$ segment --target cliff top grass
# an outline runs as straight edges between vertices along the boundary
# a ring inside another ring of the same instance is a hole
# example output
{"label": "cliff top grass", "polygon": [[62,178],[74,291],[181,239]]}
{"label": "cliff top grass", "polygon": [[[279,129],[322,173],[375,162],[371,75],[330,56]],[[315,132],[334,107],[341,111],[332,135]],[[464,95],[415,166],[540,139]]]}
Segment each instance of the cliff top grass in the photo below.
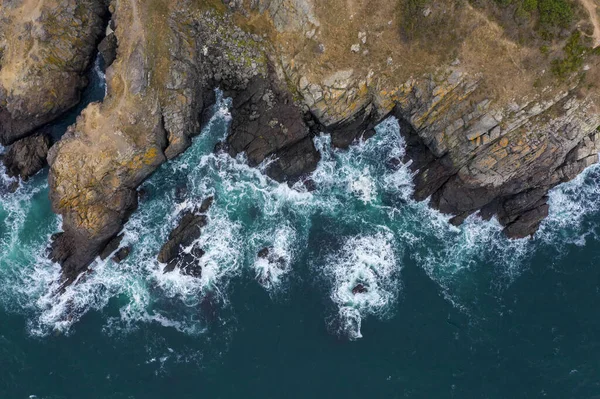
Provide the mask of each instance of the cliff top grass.
{"label": "cliff top grass", "polygon": [[[366,77],[370,71],[377,77],[382,88],[390,89],[401,85],[412,77],[416,78],[450,66],[468,73],[472,76],[482,78],[488,95],[506,101],[542,94],[549,97],[570,86],[570,78],[583,72],[583,66],[589,63],[595,68],[592,36],[599,33],[594,28],[594,21],[580,1],[594,2],[598,0],[398,0],[394,2],[383,0],[307,0],[313,7],[319,26],[307,26],[305,31],[277,31],[270,27],[259,26],[260,32],[267,32],[272,43],[284,54],[293,58],[300,73],[313,82],[318,82],[332,73],[340,70],[353,69],[354,75]],[[578,31],[580,44],[587,48],[583,51],[571,52],[570,39]],[[358,36],[366,32],[365,44]],[[316,33],[312,35],[306,33],[313,27]]]}

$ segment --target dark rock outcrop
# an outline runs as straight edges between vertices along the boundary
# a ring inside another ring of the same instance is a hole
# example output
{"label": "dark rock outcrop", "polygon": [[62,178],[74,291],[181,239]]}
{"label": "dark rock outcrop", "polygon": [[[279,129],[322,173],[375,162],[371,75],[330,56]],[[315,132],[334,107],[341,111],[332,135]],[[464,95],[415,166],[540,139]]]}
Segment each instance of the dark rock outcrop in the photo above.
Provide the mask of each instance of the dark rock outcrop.
{"label": "dark rock outcrop", "polygon": [[200,237],[202,228],[206,225],[207,221],[206,213],[215,199],[211,196],[204,199],[198,208],[184,213],[178,224],[170,233],[167,241],[160,250],[158,256],[158,261],[167,264],[164,269],[165,274],[179,268],[182,273],[198,277],[201,275],[201,268],[198,264],[198,259],[204,255],[204,251],[200,248],[194,246],[189,253],[183,250],[192,245],[194,241]]}
{"label": "dark rock outcrop", "polygon": [[[327,51],[345,37],[327,37],[329,29],[320,29],[319,15],[311,0],[252,2],[254,11],[267,13],[275,31],[249,23],[247,29],[266,30],[260,35],[244,31],[232,22],[239,20],[218,5],[160,0],[152,7],[138,0],[113,2],[118,42],[117,59],[107,73],[107,96],[102,104],[91,104],[49,154],[52,209],[63,216],[64,233],[56,239],[54,254],[62,263],[65,276],[70,279],[86,267],[119,232],[137,205],[137,187],[163,163],[186,150],[206,119],[206,111],[214,99],[213,89],[218,86],[233,98],[231,131],[226,144],[215,149],[235,155],[243,152],[252,166],[273,157],[266,172],[277,181],[297,181],[316,168],[319,157],[311,139],[320,129],[331,133],[333,145],[343,147],[373,134],[373,126],[392,113],[400,120],[415,175],[415,197],[420,200],[431,198],[431,204],[446,213],[454,214],[456,224],[475,212],[498,217],[510,236],[523,236],[534,230],[547,211],[546,190],[571,178],[597,160],[599,117],[596,90],[583,77],[542,90],[532,89],[534,79],[544,71],[544,65],[526,70],[532,64],[527,51],[503,42],[498,52],[479,59],[472,37],[480,38],[488,49],[497,37],[469,36],[464,47],[476,61],[433,66],[403,73],[404,65],[395,65],[391,56],[379,66],[369,63],[379,57],[332,59]],[[172,261],[200,230],[192,227],[186,234],[174,232],[160,259]],[[361,41],[380,56],[394,48],[396,58],[406,47],[390,39],[390,32],[383,28],[381,40]],[[490,88],[505,76],[520,76],[522,85],[499,94]],[[472,32],[489,33],[490,23],[481,14]],[[204,223],[197,215],[185,215],[191,226]],[[244,2],[236,2],[234,9],[247,13]]]}
{"label": "dark rock outcrop", "polygon": [[102,260],[104,260],[107,258],[114,252],[118,249],[122,240],[124,236],[123,234],[119,234],[119,235],[110,240],[106,246],[100,253],[99,255]]}
{"label": "dark rock outcrop", "polygon": [[3,155],[2,160],[6,168],[8,175],[12,177],[20,177],[24,182],[48,165],[46,159],[51,143],[49,136],[43,132],[36,134],[19,140],[10,145],[6,153]]}
{"label": "dark rock outcrop", "polygon": [[105,69],[111,66],[115,60],[117,55],[117,48],[118,44],[116,35],[113,33],[111,33],[102,40],[98,46],[98,50],[102,56],[105,64]]}
{"label": "dark rock outcrop", "polygon": [[129,246],[127,246],[119,249],[112,258],[111,258],[114,262],[119,263],[126,259],[129,255],[131,253],[131,249],[133,249]]}
{"label": "dark rock outcrop", "polygon": [[197,214],[193,211],[186,211],[175,229],[169,234],[168,240],[161,248],[158,255],[158,261],[162,263],[168,263],[176,259],[181,252],[182,249],[192,244],[195,240],[199,238],[201,234],[201,229],[207,224],[207,215]]}
{"label": "dark rock outcrop", "polygon": [[268,79],[259,76],[253,79],[245,90],[233,94],[231,134],[227,138],[229,153],[234,156],[241,152],[246,153],[250,165],[255,166],[272,156],[274,160],[267,170],[267,175],[280,182],[286,180],[292,182],[315,169],[320,156],[313,144],[308,126],[305,124],[302,110],[295,104],[290,94],[275,84],[276,78],[272,76]]}

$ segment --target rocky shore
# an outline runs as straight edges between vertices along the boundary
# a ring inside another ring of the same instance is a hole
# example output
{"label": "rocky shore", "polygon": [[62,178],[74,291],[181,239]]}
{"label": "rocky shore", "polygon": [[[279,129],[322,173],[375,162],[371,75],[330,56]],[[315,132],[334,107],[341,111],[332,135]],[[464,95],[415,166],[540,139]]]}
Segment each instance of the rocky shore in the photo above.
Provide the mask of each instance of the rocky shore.
{"label": "rocky shore", "polygon": [[[426,28],[445,14],[465,36],[457,43],[446,43],[451,52],[444,52],[424,38],[407,39],[400,27],[405,16],[390,2],[352,0],[349,7],[340,7],[335,0],[270,0],[242,1],[96,0],[55,2],[22,0],[5,2],[0,12],[0,143],[13,144],[5,159],[10,172],[25,179],[42,166],[48,151],[50,195],[54,211],[63,216],[63,232],[55,235],[51,248],[51,259],[61,263],[65,281],[70,284],[101,252],[106,257],[118,249],[115,239],[138,204],[137,187],[162,164],[184,152],[201,129],[218,87],[232,100],[232,122],[228,140],[219,147],[233,156],[243,152],[253,167],[270,158],[267,174],[279,182],[301,180],[316,168],[320,158],[312,139],[319,131],[331,134],[333,146],[345,148],[374,134],[373,127],[390,115],[399,119],[407,145],[406,160],[415,171],[415,198],[453,216],[452,223],[459,224],[476,211],[484,218],[497,217],[509,237],[525,237],[534,233],[548,212],[547,193],[553,186],[569,180],[597,160],[600,131],[599,92],[600,56],[578,32],[554,39],[551,51],[516,43],[509,32],[484,11],[466,3],[459,10],[444,4],[421,10],[418,19]],[[91,103],[51,149],[39,129],[77,103],[91,59],[98,47],[107,61],[107,98],[101,103]],[[175,230],[158,260],[195,276],[202,272],[190,267],[189,257],[201,257],[201,252],[181,254],[206,221],[205,214],[192,212],[181,219],[184,226]],[[555,68],[569,60],[567,74]]]}

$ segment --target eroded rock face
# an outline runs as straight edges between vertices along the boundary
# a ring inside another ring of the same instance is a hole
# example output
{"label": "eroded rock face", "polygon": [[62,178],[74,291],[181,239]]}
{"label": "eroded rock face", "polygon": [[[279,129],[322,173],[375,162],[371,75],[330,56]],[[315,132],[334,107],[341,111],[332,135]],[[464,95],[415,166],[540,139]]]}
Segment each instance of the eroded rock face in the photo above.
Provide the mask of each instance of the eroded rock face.
{"label": "eroded rock face", "polygon": [[[253,166],[273,157],[267,173],[278,181],[295,181],[314,170],[320,157],[311,140],[316,132],[330,132],[334,146],[344,147],[373,134],[373,126],[392,113],[400,120],[407,143],[407,156],[413,163],[417,199],[431,198],[432,205],[455,216],[452,222],[459,223],[478,210],[485,217],[497,216],[511,237],[531,235],[547,212],[546,194],[551,187],[574,176],[596,160],[599,118],[597,89],[589,89],[592,77],[579,76],[543,90],[533,89],[533,83],[545,66],[532,67],[530,54],[505,38],[497,26],[476,10],[465,8],[467,38],[460,50],[461,63],[422,53],[403,64],[403,57],[410,57],[384,11],[390,4],[381,2],[383,16],[358,12],[373,6],[362,0],[350,0],[351,7],[331,10],[312,0],[227,1],[235,16],[218,2],[115,0],[111,3],[118,45],[116,59],[107,72],[108,94],[103,104],[91,104],[49,154],[51,198],[54,210],[62,215],[64,232],[56,237],[52,251],[53,258],[61,262],[66,280],[71,281],[112,241],[137,205],[137,187],[162,163],[182,153],[200,131],[206,109],[214,100],[213,88],[220,87],[233,98],[231,131],[227,142],[215,149],[235,155],[244,152]],[[176,243],[161,256],[173,268],[193,263],[171,263],[181,252],[181,243]],[[339,30],[356,29],[349,43]],[[494,54],[479,54],[492,44],[496,45]],[[360,51],[349,51],[356,41]],[[501,93],[490,88],[502,85]],[[200,257],[201,252],[184,256]]]}
{"label": "eroded rock face", "polygon": [[308,126],[304,123],[303,114],[299,107],[294,103],[290,94],[273,83],[276,78],[272,75],[270,80],[260,77],[254,78],[246,89],[233,95],[232,114],[233,119],[230,134],[227,141],[230,154],[234,156],[241,152],[246,152],[250,165],[256,166],[268,157],[273,156],[275,160],[266,172],[277,181],[293,181],[314,170],[320,158],[319,154],[313,144]]}
{"label": "eroded rock face", "polygon": [[534,233],[547,212],[546,195],[549,189],[562,182],[572,179],[586,167],[596,162],[600,141],[600,134],[596,129],[600,122],[594,99],[581,99],[576,90],[563,92],[543,102],[531,103],[521,106],[514,104],[501,108],[484,99],[478,102],[464,100],[477,97],[478,87],[475,82],[452,71],[445,80],[437,82],[431,92],[413,86],[406,99],[397,106],[394,113],[403,123],[403,132],[409,144],[408,156],[415,161],[414,167],[418,172],[415,178],[416,186],[415,197],[420,200],[431,197],[431,204],[445,213],[457,215],[453,222],[459,223],[469,215],[480,210],[486,218],[496,214],[500,222],[507,226],[506,233],[512,237],[524,237]]}
{"label": "eroded rock face", "polygon": [[6,168],[8,175],[12,177],[19,177],[25,181],[43,169],[47,164],[46,158],[51,144],[50,137],[43,132],[39,132],[31,136],[26,137],[17,141],[11,145],[3,156],[2,161]]}
{"label": "eroded rock face", "polygon": [[78,103],[81,89],[87,84],[85,72],[89,66],[98,41],[103,33],[104,19],[108,11],[108,6],[104,0],[36,0],[10,1],[4,0],[0,6],[0,143],[4,145],[9,144],[32,133],[35,129],[53,120]]}
{"label": "eroded rock face", "polygon": [[197,209],[186,211],[181,218],[178,224],[170,233],[167,241],[161,248],[158,255],[158,261],[166,264],[163,271],[166,273],[173,271],[177,268],[184,274],[190,275],[196,277],[200,277],[201,273],[201,267],[198,261],[205,253],[201,248],[195,246],[188,252],[183,251],[191,245],[200,237],[202,228],[207,225],[208,219],[206,214],[213,202],[213,197],[207,197]]}

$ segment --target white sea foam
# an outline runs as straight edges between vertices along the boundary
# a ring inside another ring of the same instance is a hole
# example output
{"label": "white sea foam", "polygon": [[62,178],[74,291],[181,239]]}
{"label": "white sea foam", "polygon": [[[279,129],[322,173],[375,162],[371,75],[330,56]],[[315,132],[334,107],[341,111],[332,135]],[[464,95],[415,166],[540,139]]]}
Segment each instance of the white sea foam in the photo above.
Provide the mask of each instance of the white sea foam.
{"label": "white sea foam", "polygon": [[[281,289],[285,278],[290,272],[294,258],[297,240],[296,230],[289,226],[280,226],[273,229],[268,229],[254,234],[250,241],[257,254],[252,266],[254,270],[256,280],[264,287],[271,292],[277,292],[277,289]],[[268,248],[268,254],[260,257],[257,253],[263,248]]]}
{"label": "white sea foam", "polygon": [[[232,281],[247,275],[259,282],[271,295],[281,292],[297,275],[296,266],[306,254],[316,281],[325,282],[328,297],[335,309],[335,329],[351,339],[361,338],[361,325],[367,317],[388,317],[401,291],[401,260],[404,254],[425,271],[451,303],[467,312],[480,287],[511,284],[527,266],[526,260],[540,247],[558,247],[573,244],[579,245],[596,236],[597,225],[591,219],[600,206],[600,167],[594,166],[573,181],[554,189],[550,195],[550,214],[534,240],[507,240],[497,220],[485,221],[474,215],[458,228],[447,223],[450,217],[430,208],[426,202],[413,201],[413,177],[408,164],[401,163],[406,151],[397,121],[391,117],[377,127],[377,135],[346,150],[332,149],[327,134],[313,139],[323,159],[311,177],[317,189],[309,193],[299,184],[291,188],[273,181],[263,174],[271,158],[255,169],[248,166],[243,154],[235,158],[211,152],[216,142],[226,138],[230,115],[228,101],[221,98],[207,127],[185,154],[160,168],[143,186],[150,194],[124,228],[123,246],[132,246],[131,256],[119,265],[109,260],[93,262],[91,270],[59,296],[60,267],[47,260],[44,254],[50,235],[60,227],[60,219],[48,213],[47,184],[41,178],[0,197],[0,303],[5,307],[28,312],[32,334],[44,335],[54,331],[70,332],[74,324],[89,311],[116,306],[118,316],[106,319],[106,332],[129,331],[149,322],[196,336],[208,330],[201,309],[208,303],[221,309],[228,306]],[[208,223],[192,246],[202,248],[206,253],[197,260],[203,269],[200,279],[176,271],[164,273],[155,256],[184,211],[195,208],[210,194],[215,201],[208,213]],[[6,186],[13,181],[0,172],[0,184]],[[267,257],[258,257],[259,250],[269,248]]]}
{"label": "white sea foam", "polygon": [[338,317],[335,321],[338,331],[352,339],[361,338],[361,323],[363,318],[370,315],[384,316],[397,297],[399,289],[399,275],[401,267],[394,248],[394,238],[392,232],[384,231],[371,235],[364,235],[347,238],[340,249],[336,252],[327,256],[322,271],[332,284],[331,298],[338,308]]}

